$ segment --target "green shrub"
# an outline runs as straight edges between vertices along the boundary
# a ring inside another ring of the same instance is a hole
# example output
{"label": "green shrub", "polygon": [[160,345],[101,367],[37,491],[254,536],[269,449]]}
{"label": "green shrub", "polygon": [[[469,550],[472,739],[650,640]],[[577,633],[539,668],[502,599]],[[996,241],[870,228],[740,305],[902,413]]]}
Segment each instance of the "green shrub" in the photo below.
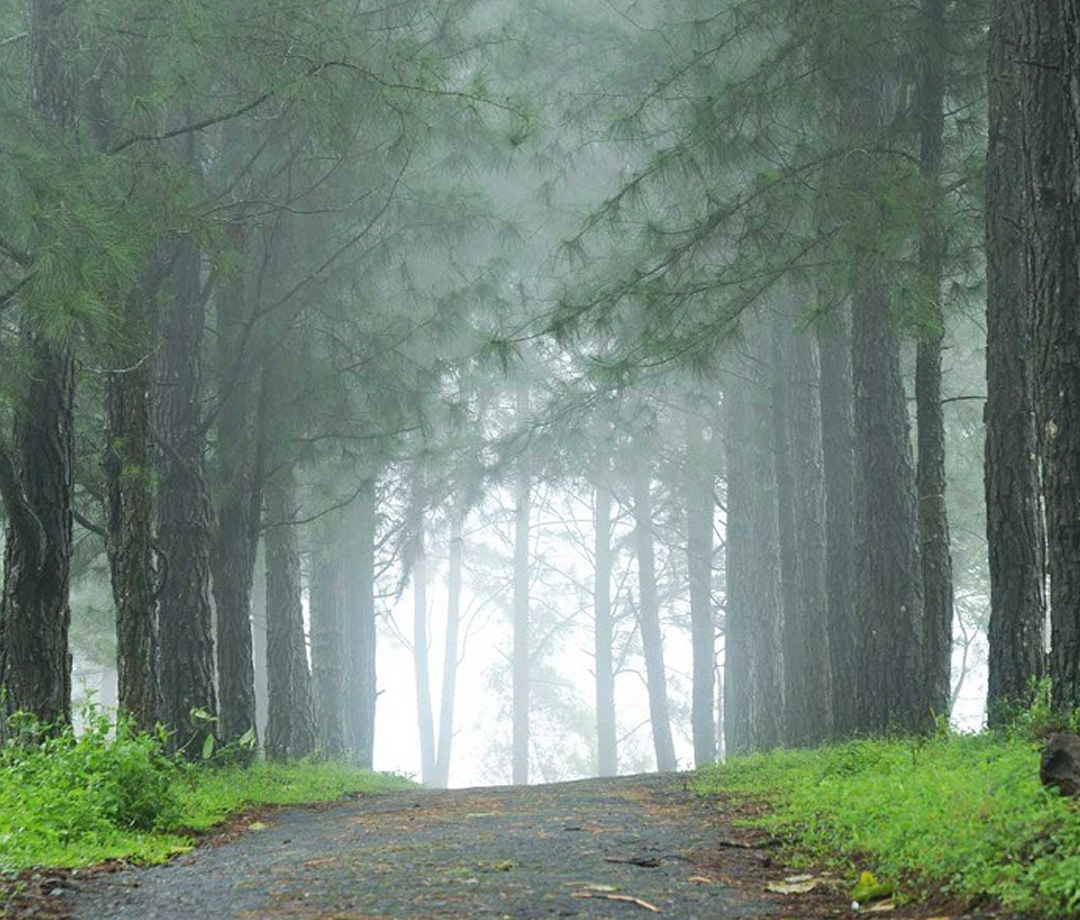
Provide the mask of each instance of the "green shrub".
{"label": "green shrub", "polygon": [[907,894],[922,895],[939,890],[970,902],[993,900],[1010,909],[1052,917],[1075,917],[1080,907],[1080,812],[1075,803],[1041,787],[1038,775],[1039,746],[1021,731],[997,734],[958,735],[912,740],[862,740],[815,750],[787,751],[738,759],[698,773],[697,786],[703,792],[725,791],[768,797],[774,807],[764,823],[776,832],[797,838],[803,858],[834,863],[855,879],[864,868],[892,882],[903,882]]}

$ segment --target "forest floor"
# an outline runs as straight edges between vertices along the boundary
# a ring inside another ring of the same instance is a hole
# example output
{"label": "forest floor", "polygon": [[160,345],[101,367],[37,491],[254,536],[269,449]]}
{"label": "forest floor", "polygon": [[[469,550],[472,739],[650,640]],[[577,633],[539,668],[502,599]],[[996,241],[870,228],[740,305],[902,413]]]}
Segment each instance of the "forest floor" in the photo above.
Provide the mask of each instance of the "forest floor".
{"label": "forest floor", "polygon": [[[191,853],[154,868],[115,866],[38,877],[10,907],[16,917],[157,920],[372,920],[376,918],[644,918],[654,914],[673,918],[854,917],[847,883],[821,876],[810,893],[769,893],[796,872],[781,863],[775,839],[745,823],[760,807],[745,799],[695,796],[682,776],[652,775],[529,787],[502,787],[449,791],[414,790],[361,797],[327,806],[265,809],[236,820]],[[889,917],[926,917],[929,912],[913,908],[889,911]]]}

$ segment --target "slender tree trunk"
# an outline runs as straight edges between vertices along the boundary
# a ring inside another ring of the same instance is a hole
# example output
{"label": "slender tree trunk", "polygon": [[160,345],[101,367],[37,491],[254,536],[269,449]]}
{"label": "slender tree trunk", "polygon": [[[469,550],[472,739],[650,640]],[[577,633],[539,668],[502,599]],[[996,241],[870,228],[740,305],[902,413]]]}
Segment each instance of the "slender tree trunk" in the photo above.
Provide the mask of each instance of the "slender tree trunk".
{"label": "slender tree trunk", "polygon": [[657,589],[652,531],[652,508],[648,467],[635,474],[634,489],[635,540],[637,552],[639,580],[639,617],[648,689],[650,718],[658,771],[664,772],[678,769],[671,732],[659,602]]}
{"label": "slender tree trunk", "polygon": [[[263,439],[257,429],[264,423],[265,407],[260,400],[257,369],[253,361],[244,360],[242,342],[250,311],[242,276],[221,288],[216,298],[218,363],[221,379],[217,396],[222,402],[217,419],[217,436],[213,475],[216,513],[211,568],[217,630],[216,644],[220,707],[218,732],[222,742],[233,742],[255,728],[256,712],[251,621],[251,596],[263,494]],[[233,371],[237,361],[244,363],[237,374]]]}
{"label": "slender tree trunk", "polygon": [[[917,414],[917,475],[922,571],[924,587],[924,686],[928,697],[926,709],[945,718],[949,715],[953,609],[953,585],[945,488],[945,431],[942,401],[942,353],[944,322],[941,299],[946,243],[943,230],[934,214],[925,215],[920,233],[918,259],[927,312],[917,348],[915,385]],[[940,196],[940,176],[944,143],[944,103],[946,72],[948,57],[945,0],[923,0],[920,73],[916,103],[920,125],[920,170]]]}
{"label": "slender tree trunk", "polygon": [[268,480],[266,494],[267,528],[265,534],[266,569],[268,706],[266,752],[271,759],[282,761],[299,759],[314,753],[316,740],[311,682],[305,640],[301,588],[301,567],[296,528],[291,522],[296,518],[295,477],[291,467],[283,466]]}
{"label": "slender tree trunk", "polygon": [[837,308],[836,312],[818,326],[817,336],[820,355],[820,398],[825,500],[825,583],[827,614],[827,633],[834,736],[845,739],[857,731],[855,676],[857,669],[856,641],[859,630],[854,611],[854,489],[853,396],[851,372],[851,348],[846,308]]}
{"label": "slender tree trunk", "polygon": [[[268,715],[267,615],[267,586],[265,577],[257,577],[253,580],[252,591],[252,619],[254,678],[256,706],[256,722],[258,737],[265,741]],[[260,576],[264,576],[266,571],[266,559],[265,540],[260,540],[257,550],[255,572]]]}
{"label": "slender tree trunk", "polygon": [[810,626],[804,619],[798,569],[799,549],[795,513],[795,485],[792,470],[790,435],[791,431],[788,367],[792,319],[782,311],[775,311],[771,320],[772,348],[770,367],[772,414],[772,439],[777,487],[780,579],[783,608],[784,721],[782,741],[786,746],[801,746],[807,743],[809,720],[809,672],[812,666],[807,654]]}
{"label": "slender tree trunk", "polygon": [[106,545],[116,612],[118,707],[129,715],[138,730],[153,730],[159,709],[156,660],[156,612],[153,547],[154,501],[153,453],[150,398],[153,385],[153,363],[145,312],[146,287],[141,285],[125,303],[125,342],[114,353],[115,368],[106,379],[105,406],[106,421],[103,463],[106,497]]}
{"label": "slender tree trunk", "polygon": [[435,772],[435,749],[434,728],[430,690],[429,655],[429,644],[427,628],[427,596],[426,591],[427,569],[422,516],[417,515],[416,532],[417,547],[413,562],[413,595],[414,601],[413,634],[415,681],[421,760],[421,777],[425,785],[433,785]]}
{"label": "slender tree trunk", "polygon": [[614,776],[618,773],[616,728],[615,685],[613,658],[614,627],[611,604],[612,549],[611,544],[612,516],[612,496],[602,483],[597,483],[595,490],[594,521],[595,525],[594,637],[598,772],[599,776]]}
{"label": "slender tree trunk", "polygon": [[1055,705],[1066,710],[1080,704],[1080,477],[1075,473],[1080,465],[1080,316],[1077,305],[1080,300],[1080,212],[1077,185],[1080,180],[1075,133],[1079,130],[1070,90],[1077,80],[1076,11],[1070,0],[1043,0],[1020,4],[1020,91],[1025,159],[1024,229],[1027,261],[1026,275],[1034,320],[1036,398],[1046,507],[1047,559],[1050,576],[1051,652],[1049,669]]}
{"label": "slender tree trunk", "polygon": [[728,481],[727,598],[725,640],[725,743],[728,755],[775,747],[781,743],[784,706],[782,633],[783,627],[779,561],[777,490],[772,439],[770,393],[762,374],[762,357],[767,351],[763,334],[757,330],[748,334],[748,357],[740,363],[725,393],[726,441]]}
{"label": "slender tree trunk", "polygon": [[1013,0],[995,0],[991,20],[988,76],[989,126],[986,202],[987,293],[987,378],[985,475],[990,588],[988,718],[991,725],[1006,724],[1014,711],[1032,703],[1032,684],[1045,674],[1044,534],[1041,519],[1031,351],[1032,305],[1027,292],[1023,226],[1023,185],[1016,180],[1024,171],[1019,84],[1019,5]]}
{"label": "slender tree trunk", "polygon": [[[28,364],[17,404],[11,452],[0,442],[0,490],[8,515],[4,555],[4,583],[0,611],[0,738],[6,732],[6,715],[23,710],[56,728],[70,720],[71,668],[68,634],[71,613],[68,605],[72,532],[74,362],[69,345],[50,338],[33,317],[22,317],[21,344]],[[77,76],[68,62],[76,40],[71,8],[62,0],[29,0],[30,101],[35,114],[58,132],[69,133],[76,127]]]}
{"label": "slender tree trunk", "polygon": [[444,788],[448,787],[453,735],[455,696],[457,675],[463,557],[462,513],[455,508],[452,514],[449,552],[447,625],[445,641],[435,782],[436,786]]}
{"label": "slender tree trunk", "polygon": [[340,759],[345,751],[343,715],[342,599],[341,570],[336,542],[325,529],[313,555],[310,589],[311,659],[312,686],[316,731],[316,747],[323,758]]}
{"label": "slender tree trunk", "polygon": [[[204,440],[201,430],[201,351],[204,324],[200,253],[191,240],[182,240],[175,266],[176,294],[159,309],[159,346],[155,386],[154,414],[158,487],[158,543],[168,569],[159,600],[159,671],[161,687],[162,720],[170,732],[173,745],[191,757],[200,756],[205,737],[213,727],[193,713],[216,713],[211,607],[209,593],[210,544],[210,512],[204,472]],[[188,158],[194,161],[194,149],[189,145]]]}
{"label": "slender tree trunk", "polygon": [[833,699],[831,677],[827,587],[825,492],[821,410],[818,384],[820,373],[816,342],[808,333],[796,328],[788,341],[787,358],[789,457],[793,490],[793,512],[795,532],[799,615],[802,621],[803,646],[800,655],[803,660],[800,682],[807,698],[801,710],[806,722],[798,734],[803,742],[812,745],[820,744],[832,735],[833,727]]}
{"label": "slender tree trunk", "polygon": [[345,719],[348,745],[357,766],[368,769],[373,767],[375,712],[377,695],[376,678],[375,563],[377,516],[375,483],[369,479],[359,493],[351,513],[350,532],[351,548],[346,569],[345,615],[346,681]]}
{"label": "slender tree trunk", "polygon": [[712,567],[714,512],[714,478],[705,447],[701,421],[688,407],[685,413],[687,446],[685,461],[684,492],[687,526],[687,561],[689,586],[692,645],[692,692],[691,713],[695,766],[702,766],[716,761],[716,731],[713,706],[715,689],[715,627],[712,599]]}
{"label": "slender tree trunk", "polygon": [[[527,784],[529,780],[530,648],[529,632],[530,624],[530,526],[531,508],[530,499],[531,483],[528,465],[523,455],[519,458],[515,488],[515,519],[513,626],[512,780],[515,785]],[[527,383],[518,382],[516,408],[518,423],[523,424],[529,413],[529,395]]]}

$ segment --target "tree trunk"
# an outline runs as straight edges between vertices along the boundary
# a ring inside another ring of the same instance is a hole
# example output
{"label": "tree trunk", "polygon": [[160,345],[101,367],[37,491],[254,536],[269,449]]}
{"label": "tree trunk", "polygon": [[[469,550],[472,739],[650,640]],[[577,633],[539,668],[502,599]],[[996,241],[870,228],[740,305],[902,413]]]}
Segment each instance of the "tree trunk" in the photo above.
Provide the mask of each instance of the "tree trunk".
{"label": "tree trunk", "polygon": [[[265,577],[255,577],[253,581],[251,602],[252,612],[253,654],[256,709],[256,723],[258,738],[265,741],[266,735],[268,711],[267,620],[267,586]],[[261,540],[257,549],[255,571],[257,575],[266,575],[266,557],[265,540]]]}
{"label": "tree trunk", "polygon": [[[918,508],[906,397],[900,364],[900,342],[890,317],[888,292],[881,269],[872,262],[863,266],[854,286],[852,321],[852,367],[854,394],[856,545],[855,565],[858,642],[856,689],[857,731],[882,732],[892,729],[915,731],[925,729],[928,715],[923,688],[922,576],[918,540]],[[872,140],[885,129],[893,79],[877,68],[860,75],[853,102],[854,142]],[[853,154],[848,179],[859,194],[872,194],[878,183],[879,159],[866,151]]]}
{"label": "tree trunk", "polygon": [[687,527],[687,565],[689,586],[692,648],[692,691],[691,714],[695,767],[716,762],[716,731],[713,706],[715,687],[715,626],[712,600],[714,501],[714,476],[705,447],[701,420],[687,406],[685,414],[687,440],[685,461],[684,492]]}
{"label": "tree trunk", "polygon": [[799,655],[803,662],[800,683],[807,698],[800,710],[805,721],[798,735],[802,743],[817,746],[832,735],[833,725],[827,590],[825,514],[825,490],[820,399],[818,385],[820,374],[816,342],[806,331],[794,328],[789,339],[785,362],[787,370],[789,459],[793,492],[798,608],[802,626],[803,645]]}
{"label": "tree trunk", "polygon": [[[927,710],[947,719],[951,690],[951,663],[953,608],[953,585],[945,488],[945,431],[942,401],[942,347],[944,335],[944,318],[941,302],[946,240],[935,213],[923,216],[918,249],[919,270],[926,311],[917,348],[915,385],[917,414],[917,480],[924,604],[924,687],[927,694]],[[923,0],[920,72],[916,103],[920,127],[920,167],[922,175],[935,191],[935,202],[940,195],[940,178],[944,141],[944,99],[948,53],[944,0]]]}
{"label": "tree trunk", "polygon": [[301,567],[295,526],[289,522],[296,518],[295,478],[291,467],[283,466],[268,480],[266,494],[267,528],[265,534],[266,569],[268,710],[266,741],[267,756],[276,761],[295,760],[314,753],[316,743],[311,684],[305,641],[301,589]]}
{"label": "tree trunk", "polygon": [[449,554],[448,581],[448,604],[443,669],[437,754],[436,759],[435,786],[446,788],[449,782],[449,773],[452,748],[458,656],[463,555],[462,515],[457,508],[452,512]]}
{"label": "tree trunk", "polygon": [[763,332],[756,330],[747,335],[749,356],[740,362],[725,393],[727,475],[728,479],[727,564],[727,604],[725,620],[725,682],[724,705],[725,745],[729,756],[774,747],[781,743],[784,707],[782,634],[783,628],[779,565],[777,488],[774,466],[769,391],[762,374],[765,345]]}
{"label": "tree trunk", "polygon": [[343,681],[341,571],[336,542],[323,527],[322,539],[313,554],[309,602],[311,634],[311,664],[313,699],[316,730],[316,747],[322,757],[330,759],[341,759],[345,750],[343,726]]}
{"label": "tree trunk", "polygon": [[614,776],[618,773],[616,728],[615,687],[613,657],[614,627],[611,604],[612,549],[611,544],[612,516],[612,496],[602,483],[597,483],[595,490],[594,523],[595,527],[594,636],[598,774],[602,776]]}
{"label": "tree trunk", "polygon": [[[211,608],[209,593],[210,542],[210,512],[204,472],[204,440],[201,430],[201,351],[204,324],[199,251],[191,240],[182,240],[175,266],[176,294],[159,309],[159,346],[155,385],[154,424],[157,450],[158,506],[158,542],[167,570],[159,601],[159,666],[162,718],[171,735],[172,745],[189,757],[199,757],[212,724],[194,713],[213,715],[216,711]],[[189,158],[195,157],[189,145]]]}
{"label": "tree trunk", "polygon": [[418,514],[415,535],[417,545],[413,563],[413,591],[414,605],[413,628],[413,648],[416,696],[421,759],[421,779],[426,786],[434,783],[435,765],[435,750],[434,727],[430,692],[429,647],[427,628],[427,599],[426,590],[427,570],[422,516]]}
{"label": "tree trunk", "polygon": [[635,543],[637,551],[639,582],[639,618],[648,690],[650,718],[658,771],[663,772],[675,771],[678,767],[671,732],[658,593],[657,589],[652,531],[652,509],[648,467],[637,471],[634,480]]}
{"label": "tree trunk", "polygon": [[265,412],[259,395],[255,362],[244,359],[243,337],[250,310],[242,276],[223,286],[216,298],[220,409],[217,416],[213,477],[216,515],[211,569],[217,628],[217,665],[220,704],[218,732],[222,742],[234,742],[255,728],[256,714],[251,619],[251,596],[263,494],[263,438],[257,433]]}
{"label": "tree trunk", "polygon": [[1025,275],[1023,220],[1023,185],[1016,180],[1024,171],[1018,61],[1019,5],[1013,0],[995,0],[991,21],[988,77],[989,125],[986,201],[987,290],[987,379],[985,473],[990,588],[989,655],[987,710],[990,725],[1006,724],[1014,712],[1031,704],[1033,684],[1045,674],[1044,535],[1041,518],[1031,350],[1032,312]]}
{"label": "tree trunk", "polygon": [[[15,417],[11,452],[0,442],[0,490],[8,515],[4,555],[4,582],[0,613],[0,736],[6,732],[6,716],[17,711],[32,713],[44,723],[56,727],[70,720],[71,666],[68,637],[70,610],[68,602],[72,532],[74,361],[68,344],[49,338],[34,317],[22,317],[21,343],[27,362]],[[30,0],[28,33],[31,104],[36,115],[59,132],[69,133],[76,128],[75,105],[79,82],[68,61],[76,40],[71,9],[63,0]]]}
{"label": "tree trunk", "polygon": [[1035,326],[1034,331],[1036,396],[1046,509],[1047,557],[1050,579],[1051,648],[1049,669],[1055,706],[1066,710],[1080,704],[1080,475],[1080,380],[1076,377],[1080,361],[1080,274],[1078,268],[1080,227],[1077,186],[1080,179],[1075,138],[1078,126],[1069,91],[1077,56],[1076,11],[1068,0],[1046,0],[1020,4],[1020,91],[1025,159],[1024,231],[1026,240],[1027,278]]}
{"label": "tree trunk", "polygon": [[375,715],[377,694],[376,681],[375,564],[377,517],[375,483],[369,479],[363,486],[351,510],[349,558],[346,567],[346,582],[344,602],[344,630],[346,654],[346,697],[344,705],[347,744],[355,764],[361,768],[372,769],[373,763]]}
{"label": "tree trunk", "polygon": [[834,314],[818,324],[817,335],[820,358],[820,401],[825,500],[825,582],[830,685],[832,697],[833,735],[841,739],[851,736],[857,730],[855,677],[857,668],[856,642],[858,631],[854,610],[854,495],[853,394],[851,374],[851,347],[846,308],[837,308]]}
{"label": "tree trunk", "polygon": [[783,743],[788,746],[806,745],[809,719],[809,674],[812,664],[807,655],[810,626],[805,622],[799,583],[798,562],[799,548],[795,518],[795,487],[791,461],[791,424],[789,402],[790,382],[788,378],[789,344],[792,320],[781,310],[774,310],[771,320],[772,349],[770,363],[772,418],[772,440],[777,488],[780,580],[783,609],[783,648],[784,688]]}
{"label": "tree trunk", "polygon": [[106,544],[116,616],[118,705],[141,731],[153,730],[159,709],[156,660],[156,613],[153,544],[154,502],[153,453],[150,398],[153,385],[153,364],[145,313],[146,288],[142,285],[125,302],[125,340],[112,357],[117,367],[106,377],[105,408],[106,419],[103,463],[106,497]]}
{"label": "tree trunk", "polygon": [[[529,630],[530,624],[529,599],[530,571],[530,473],[523,455],[519,460],[515,486],[515,518],[513,623],[512,734],[512,780],[515,785],[527,784],[529,780],[530,654]],[[518,424],[523,424],[529,413],[529,396],[527,383],[518,383],[516,407]]]}

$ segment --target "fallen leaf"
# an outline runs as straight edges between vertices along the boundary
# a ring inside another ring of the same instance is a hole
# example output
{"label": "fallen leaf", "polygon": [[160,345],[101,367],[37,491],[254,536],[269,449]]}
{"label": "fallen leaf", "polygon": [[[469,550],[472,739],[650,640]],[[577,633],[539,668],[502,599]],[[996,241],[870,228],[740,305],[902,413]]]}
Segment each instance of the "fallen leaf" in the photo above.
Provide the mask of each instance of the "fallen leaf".
{"label": "fallen leaf", "polygon": [[587,883],[574,887],[579,887],[584,890],[588,891],[604,893],[612,893],[620,891],[620,886],[605,884],[599,884]]}
{"label": "fallen leaf", "polygon": [[715,884],[714,880],[708,877],[695,875],[688,878],[689,883],[704,884]]}
{"label": "fallen leaf", "polygon": [[807,893],[814,890],[818,885],[818,881],[812,878],[799,881],[792,881],[770,882],[766,884],[765,890],[772,893],[787,894],[800,894]]}
{"label": "fallen leaf", "polygon": [[266,824],[260,821],[253,821],[247,825],[249,830],[257,831],[264,830],[268,827]]}
{"label": "fallen leaf", "polygon": [[881,901],[873,904],[865,909],[865,912],[889,912],[896,909],[896,904],[892,901]]}
{"label": "fallen leaf", "polygon": [[661,909],[654,905],[642,899],[627,895],[597,893],[586,891],[572,893],[571,897],[591,899],[601,899],[631,903],[650,911],[654,913],[662,913]]}

